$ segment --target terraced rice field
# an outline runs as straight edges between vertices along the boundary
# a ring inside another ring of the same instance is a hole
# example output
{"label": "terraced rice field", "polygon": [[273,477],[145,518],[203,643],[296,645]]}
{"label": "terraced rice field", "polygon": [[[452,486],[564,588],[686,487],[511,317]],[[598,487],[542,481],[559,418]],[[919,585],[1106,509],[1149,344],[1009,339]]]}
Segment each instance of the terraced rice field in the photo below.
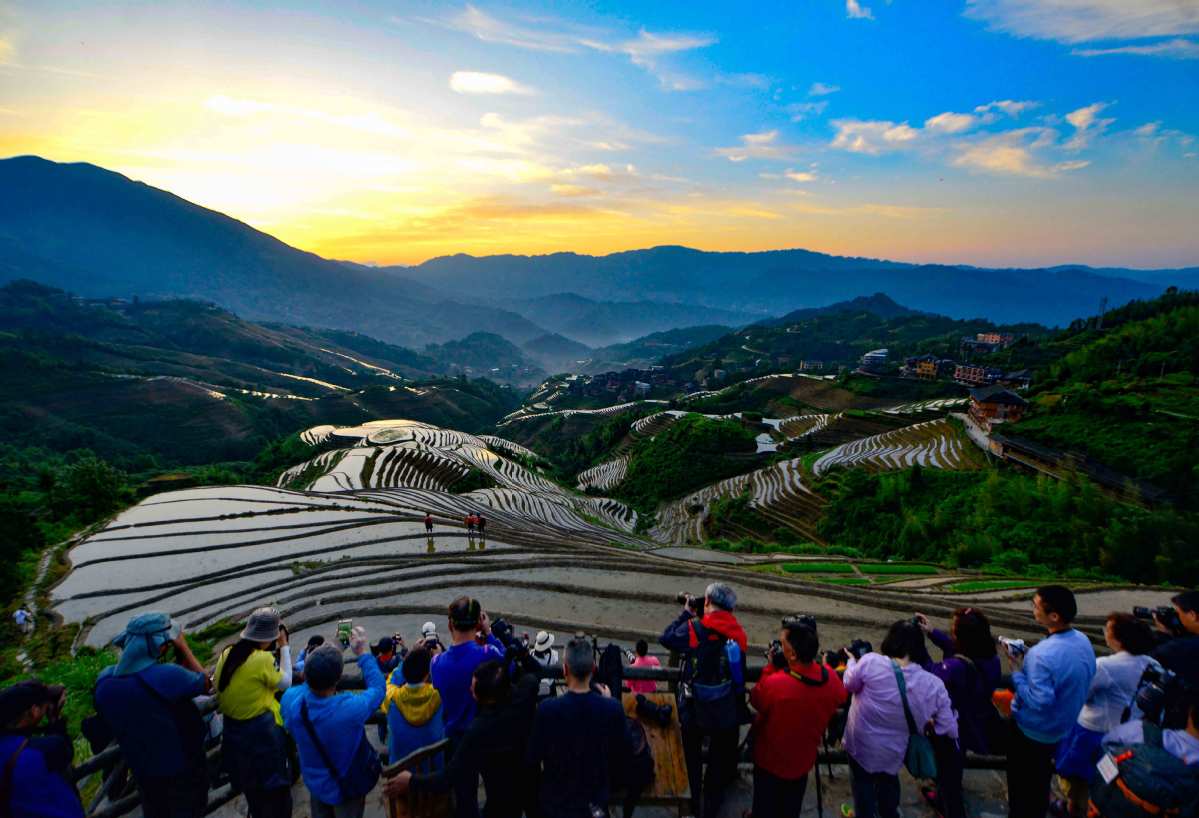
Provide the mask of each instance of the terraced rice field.
{"label": "terraced rice field", "polygon": [[503,418],[497,425],[501,427],[517,422],[538,418],[557,416],[567,417],[580,414],[601,417],[614,416],[645,405],[662,405],[668,402],[663,400],[646,399],[595,409],[568,409],[544,411],[536,411],[525,407]]}
{"label": "terraced rice field", "polygon": [[[319,454],[298,470],[322,489],[293,490],[260,486],[205,487],[154,495],[122,513],[70,551],[71,572],[51,591],[54,612],[68,621],[82,623],[81,641],[98,647],[112,638],[135,611],[165,609],[192,630],[225,618],[241,619],[262,603],[279,606],[300,640],[315,631],[330,636],[337,620],[348,617],[375,627],[374,634],[415,629],[423,620],[443,621],[446,602],[461,593],[477,594],[494,614],[504,614],[523,629],[549,629],[564,634],[583,630],[618,639],[654,638],[675,614],[677,590],[699,591],[713,578],[731,582],[740,594],[739,615],[758,647],[773,637],[779,617],[802,609],[820,618],[822,640],[840,645],[862,634],[877,641],[887,625],[917,609],[945,617],[961,597],[939,599],[937,589],[843,588],[803,576],[746,572],[739,557],[679,547],[702,536],[702,519],[713,498],[749,491],[753,508],[773,522],[803,531],[819,516],[821,501],[802,484],[798,460],[785,461],[717,484],[662,508],[653,543],[631,534],[636,520],[617,500],[573,494],[505,456],[507,441],[478,437],[418,423],[388,421],[341,429],[324,425],[305,432],[314,447],[335,441],[353,445]],[[455,495],[444,488],[468,467],[483,470],[498,486]],[[1007,633],[1030,634],[1032,626],[1026,610],[1012,610],[1001,600],[994,607],[995,620]],[[472,511],[488,516],[487,539],[468,537],[461,520]],[[429,512],[436,522],[433,536],[427,538],[422,520]]]}
{"label": "terraced rice field", "polygon": [[777,427],[787,440],[799,439],[823,431],[832,423],[842,418],[843,414],[820,413],[816,414],[799,415],[786,418],[780,420]]}
{"label": "terraced rice field", "polygon": [[942,412],[966,405],[969,401],[964,397],[952,398],[934,399],[907,403],[880,410],[889,414],[905,415],[918,414],[925,412]]}
{"label": "terraced rice field", "polygon": [[918,464],[925,467],[948,469],[963,469],[976,468],[978,461],[973,446],[955,426],[944,418],[905,427],[840,445],[821,456],[812,466],[813,473],[819,477],[835,466],[850,468],[865,468],[871,471],[881,471],[906,468]]}
{"label": "terraced rice field", "polygon": [[704,541],[703,527],[710,504],[718,498],[738,496],[748,490],[750,494],[750,507],[775,524],[791,528],[807,538],[818,539],[813,526],[825,501],[802,484],[800,459],[791,459],[715,483],[679,499],[662,505],[657,511],[657,523],[650,533],[657,540],[680,545]]}
{"label": "terraced rice field", "polygon": [[580,472],[577,478],[577,486],[580,491],[591,489],[602,491],[611,491],[623,481],[627,472],[629,457],[626,455],[607,462],[603,463]]}

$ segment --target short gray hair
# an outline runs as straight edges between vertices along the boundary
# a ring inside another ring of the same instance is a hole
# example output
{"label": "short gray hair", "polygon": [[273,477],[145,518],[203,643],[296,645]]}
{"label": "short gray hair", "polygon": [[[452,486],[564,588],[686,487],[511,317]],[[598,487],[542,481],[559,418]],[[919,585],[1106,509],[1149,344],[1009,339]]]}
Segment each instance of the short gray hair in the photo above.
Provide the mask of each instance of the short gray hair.
{"label": "short gray hair", "polygon": [[706,587],[705,596],[709,603],[719,608],[730,612],[734,610],[736,606],[737,598],[735,591],[728,585],[722,582],[713,582]]}
{"label": "short gray hair", "polygon": [[593,674],[595,662],[593,646],[586,638],[576,637],[569,642],[565,649],[565,663],[572,677],[582,680]]}

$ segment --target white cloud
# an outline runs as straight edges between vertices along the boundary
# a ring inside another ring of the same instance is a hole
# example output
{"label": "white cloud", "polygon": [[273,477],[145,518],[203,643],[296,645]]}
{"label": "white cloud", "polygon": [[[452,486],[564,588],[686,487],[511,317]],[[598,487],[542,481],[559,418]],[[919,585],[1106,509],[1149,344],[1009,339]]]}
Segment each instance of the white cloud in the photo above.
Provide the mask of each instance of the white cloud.
{"label": "white cloud", "polygon": [[1110,125],[1114,122],[1114,118],[1100,118],[1098,114],[1108,107],[1108,103],[1102,102],[1098,102],[1072,111],[1065,116],[1066,120],[1075,130],[1075,134],[1062,146],[1068,150],[1079,150],[1087,146],[1093,137],[1100,135]]}
{"label": "white cloud", "polygon": [[970,114],[950,112],[945,112],[925,120],[924,129],[930,131],[948,134],[955,134],[964,132],[973,128],[979,124],[979,118]]}
{"label": "white cloud", "polygon": [[891,121],[844,119],[831,122],[837,132],[831,144],[834,147],[856,153],[875,155],[904,146],[919,137],[919,131],[911,127],[906,123],[895,123]]}
{"label": "white cloud", "polygon": [[986,113],[998,110],[1008,116],[1015,117],[1027,110],[1037,107],[1040,103],[1033,101],[1000,100],[991,102],[984,105],[976,106],[974,110],[977,113]]}
{"label": "white cloud", "polygon": [[1156,136],[1160,127],[1161,122],[1155,121],[1140,126],[1133,130],[1134,135],[1139,137],[1148,138]]}
{"label": "white cloud", "polygon": [[656,33],[641,29],[634,38],[620,37],[609,31],[581,27],[554,19],[536,18],[518,22],[493,16],[469,4],[462,12],[443,20],[422,20],[469,34],[481,40],[529,50],[553,53],[576,53],[588,51],[626,55],[632,63],[654,75],[667,90],[691,90],[705,86],[702,81],[661,65],[661,57],[706,47],[718,41],[710,34]]}
{"label": "white cloud", "polygon": [[817,176],[814,172],[788,170],[783,174],[786,178],[798,183],[808,183],[816,180]]}
{"label": "white cloud", "polygon": [[829,103],[825,100],[813,101],[789,104],[783,109],[791,116],[792,122],[798,122],[810,115],[820,115],[827,107]]}
{"label": "white cloud", "polygon": [[813,82],[808,91],[808,96],[826,96],[837,92],[841,90],[840,86],[818,82]]}
{"label": "white cloud", "polygon": [[1089,160],[1072,160],[1058,163],[1054,167],[1055,171],[1067,172],[1081,169],[1086,167],[1091,164]]}
{"label": "white cloud", "polygon": [[853,19],[874,19],[871,10],[867,7],[863,6],[858,0],[846,0],[846,13],[848,18]]}
{"label": "white cloud", "polygon": [[456,71],[451,76],[449,82],[450,88],[457,93],[464,94],[519,94],[523,95],[532,94],[533,90],[503,75],[490,73],[467,71]]}
{"label": "white cloud", "polygon": [[967,0],[964,15],[986,23],[990,29],[1019,36],[1058,41],[1070,44],[1103,40],[1135,40],[1156,37],[1167,37],[1199,33],[1199,5],[1189,0]]}
{"label": "white cloud", "polygon": [[1178,59],[1199,59],[1199,42],[1182,38],[1176,38],[1145,45],[1127,45],[1102,48],[1074,49],[1071,53],[1077,56],[1089,57],[1121,55],[1157,56]]}
{"label": "white cloud", "polygon": [[260,116],[273,116],[308,120],[373,134],[388,136],[405,136],[409,134],[408,129],[396,123],[384,115],[374,111],[362,111],[351,113],[338,113],[286,104],[252,99],[231,97],[226,95],[215,95],[204,101],[207,109],[226,116],[245,118]]}
{"label": "white cloud", "polygon": [[742,145],[730,147],[715,148],[716,155],[722,156],[733,162],[741,162],[751,158],[756,159],[786,159],[792,157],[797,149],[793,146],[778,143],[779,132],[774,130],[745,134],[740,137]]}
{"label": "white cloud", "polygon": [[1021,129],[987,137],[983,139],[961,145],[959,154],[950,162],[954,166],[999,175],[1013,175],[1040,178],[1052,177],[1054,171],[1037,160],[1033,154],[1037,140],[1029,141],[1030,136],[1041,138],[1040,129]]}

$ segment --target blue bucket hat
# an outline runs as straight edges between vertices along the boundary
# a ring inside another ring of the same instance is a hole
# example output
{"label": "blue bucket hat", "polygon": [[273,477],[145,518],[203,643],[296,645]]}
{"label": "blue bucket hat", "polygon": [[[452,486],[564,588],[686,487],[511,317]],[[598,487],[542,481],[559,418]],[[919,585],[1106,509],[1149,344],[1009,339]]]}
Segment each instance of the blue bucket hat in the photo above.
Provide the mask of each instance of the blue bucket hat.
{"label": "blue bucket hat", "polygon": [[137,673],[156,663],[162,646],[178,637],[182,629],[166,612],[148,612],[134,616],[127,624],[125,629],[112,640],[112,644],[122,649],[122,654],[114,672],[117,676]]}

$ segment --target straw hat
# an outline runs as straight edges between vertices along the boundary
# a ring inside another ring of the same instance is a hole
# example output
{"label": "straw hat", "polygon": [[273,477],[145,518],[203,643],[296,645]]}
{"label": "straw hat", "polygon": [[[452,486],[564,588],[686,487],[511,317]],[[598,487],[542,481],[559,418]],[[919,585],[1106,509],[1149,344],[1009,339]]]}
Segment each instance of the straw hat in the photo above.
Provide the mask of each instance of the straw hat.
{"label": "straw hat", "polygon": [[544,652],[549,650],[555,642],[553,635],[544,631],[540,631],[537,635],[534,644],[534,651],[539,652]]}

